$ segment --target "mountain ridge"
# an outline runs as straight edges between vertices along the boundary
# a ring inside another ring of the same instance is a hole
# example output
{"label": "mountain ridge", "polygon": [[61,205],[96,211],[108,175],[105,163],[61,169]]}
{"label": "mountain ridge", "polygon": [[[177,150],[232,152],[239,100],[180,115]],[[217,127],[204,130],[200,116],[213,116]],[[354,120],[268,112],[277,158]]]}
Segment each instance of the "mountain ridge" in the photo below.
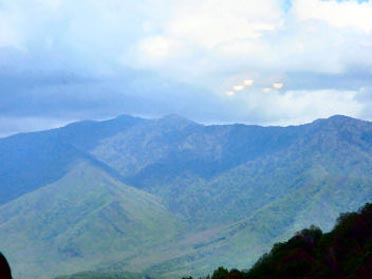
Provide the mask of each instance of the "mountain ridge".
{"label": "mountain ridge", "polygon": [[[30,269],[35,276],[41,277],[40,259],[44,259],[44,266],[52,271],[50,275],[66,274],[66,268],[77,272],[95,270],[102,272],[137,272],[167,279],[184,274],[203,275],[216,266],[233,264],[239,268],[246,267],[276,241],[283,241],[298,229],[316,223],[326,230],[330,228],[335,217],[342,211],[351,211],[372,200],[372,123],[343,116],[336,116],[303,125],[283,127],[263,127],[255,125],[201,125],[174,114],[163,118],[152,120],[122,115],[112,120],[79,122],[57,129],[14,136],[0,140],[0,242],[7,243],[7,253],[15,263],[21,279],[28,279],[25,270]],[[92,215],[83,215],[86,220],[81,222],[64,214],[75,210],[78,214],[84,208],[76,197],[89,202]],[[54,223],[60,224],[62,232],[59,242],[37,240],[37,230],[53,236],[56,230]],[[44,224],[38,216],[52,216],[55,221]],[[101,210],[105,197],[116,202]],[[28,222],[12,222],[23,218],[21,211],[30,217]],[[130,227],[126,215],[138,223],[138,227]],[[28,260],[27,265],[21,262],[22,249]],[[137,234],[139,241],[124,242]],[[53,203],[55,210],[45,207],[44,203]],[[53,192],[45,192],[46,185],[52,185]],[[88,248],[87,243],[96,243],[97,249]],[[98,247],[106,250],[101,256],[97,253]],[[128,212],[125,203],[137,210]],[[68,227],[81,234],[69,234]],[[61,197],[75,202],[65,204]],[[89,189],[93,189],[97,194],[92,196]],[[151,199],[158,202],[147,205]],[[151,236],[139,232],[148,231]],[[5,235],[10,230],[14,235]],[[123,231],[125,237],[120,241]],[[101,236],[97,240],[95,233]]]}

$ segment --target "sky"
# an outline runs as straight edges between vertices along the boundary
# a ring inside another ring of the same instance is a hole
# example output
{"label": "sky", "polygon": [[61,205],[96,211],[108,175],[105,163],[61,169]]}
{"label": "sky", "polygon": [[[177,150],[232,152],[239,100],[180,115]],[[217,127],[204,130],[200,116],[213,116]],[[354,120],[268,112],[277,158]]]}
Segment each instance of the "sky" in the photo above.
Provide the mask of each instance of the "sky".
{"label": "sky", "polygon": [[240,123],[266,125],[296,125],[337,114],[341,114],[372,121],[372,1],[298,0],[44,0],[0,0],[0,137],[16,133],[58,127],[67,123],[84,119],[105,119],[125,114],[147,117],[158,117],[173,113],[204,123]]}

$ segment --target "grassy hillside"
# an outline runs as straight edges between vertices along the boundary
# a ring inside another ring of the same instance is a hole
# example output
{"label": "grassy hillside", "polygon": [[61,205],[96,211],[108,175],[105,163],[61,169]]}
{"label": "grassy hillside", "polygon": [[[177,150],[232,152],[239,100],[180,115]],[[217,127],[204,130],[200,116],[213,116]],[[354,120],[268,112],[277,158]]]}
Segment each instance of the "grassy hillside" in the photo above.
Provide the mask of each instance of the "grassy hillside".
{"label": "grassy hillside", "polygon": [[[309,229],[302,229],[289,239],[284,242],[279,242],[275,244],[269,253],[265,253],[249,270],[245,269],[242,272],[235,268],[230,270],[221,266],[213,271],[209,277],[200,276],[201,278],[224,279],[241,279],[280,278],[286,279],[295,278],[352,278],[365,279],[369,278],[372,271],[372,204],[367,204],[356,213],[343,213],[337,220],[336,225],[330,233],[324,233],[317,227],[312,225]],[[58,277],[58,279],[89,279],[102,278],[106,279],[117,278],[129,278],[124,275],[116,273],[108,273],[88,272],[86,273],[76,274],[69,276]],[[246,240],[242,245],[249,249],[252,242]],[[180,278],[183,277],[174,272],[171,278]],[[183,270],[184,274],[183,278],[193,278],[186,275],[187,271]],[[237,253],[236,259],[244,257],[244,255]],[[137,274],[135,278],[140,278],[144,276]]]}
{"label": "grassy hillside", "polygon": [[49,278],[54,275],[95,268],[107,262],[113,262],[117,258],[130,258],[137,255],[143,251],[164,243],[175,238],[180,227],[179,223],[166,209],[158,199],[147,193],[127,186],[116,180],[106,173],[85,160],[76,164],[59,180],[0,207],[0,237],[3,251],[7,251],[14,270],[16,278],[28,278],[28,274],[38,278]]}

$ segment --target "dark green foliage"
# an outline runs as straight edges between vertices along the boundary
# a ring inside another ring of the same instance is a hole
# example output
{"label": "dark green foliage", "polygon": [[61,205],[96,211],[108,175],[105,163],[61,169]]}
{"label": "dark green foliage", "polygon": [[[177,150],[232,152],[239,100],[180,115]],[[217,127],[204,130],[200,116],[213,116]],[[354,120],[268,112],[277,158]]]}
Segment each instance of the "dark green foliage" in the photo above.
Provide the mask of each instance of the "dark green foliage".
{"label": "dark green foliage", "polygon": [[224,279],[229,273],[227,269],[221,266],[222,267],[220,267],[214,271],[213,275],[212,275],[211,279]]}

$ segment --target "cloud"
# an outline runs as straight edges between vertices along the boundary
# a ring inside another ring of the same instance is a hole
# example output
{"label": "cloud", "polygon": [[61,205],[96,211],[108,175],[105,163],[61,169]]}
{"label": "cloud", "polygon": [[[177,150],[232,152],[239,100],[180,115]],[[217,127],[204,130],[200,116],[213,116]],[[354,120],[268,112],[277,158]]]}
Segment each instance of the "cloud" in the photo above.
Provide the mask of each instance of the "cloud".
{"label": "cloud", "polygon": [[245,86],[244,88],[244,85],[234,85],[233,87],[234,91],[240,91],[244,90]]}
{"label": "cloud", "polygon": [[372,119],[368,107],[371,103],[372,44],[371,2],[341,1],[293,0],[291,6],[287,0],[205,0],[145,0],[141,1],[95,0],[20,0],[0,1],[0,118],[32,119],[24,123],[39,119],[62,119],[104,118],[123,113],[154,116],[170,113],[178,113],[194,119],[209,122],[242,122],[259,124],[298,123],[335,113]]}
{"label": "cloud", "polygon": [[110,0],[106,1],[36,0],[31,1],[16,0],[4,2],[0,7],[0,47],[15,47],[30,56],[39,57],[40,62],[44,53],[55,58],[47,59],[60,67],[67,65],[80,70],[104,73],[115,71],[121,66],[158,71],[167,76],[200,85],[212,87],[220,77],[227,78],[232,74],[245,71],[256,73],[276,72],[282,74],[291,71],[309,71],[327,73],[340,73],[355,65],[372,66],[372,58],[369,54],[372,49],[371,19],[370,14],[372,4],[368,2],[359,4],[355,1],[342,2],[309,0],[294,0],[289,10],[284,9],[286,1],[264,0],[259,2],[251,0],[186,1],[164,0],[155,1],[147,0],[139,2]]}
{"label": "cloud", "polygon": [[252,86],[254,83],[254,81],[250,79],[246,80],[244,80],[244,85],[247,86]]}
{"label": "cloud", "polygon": [[280,82],[277,82],[273,83],[272,87],[275,89],[282,89],[284,85],[284,83]]}
{"label": "cloud", "polygon": [[161,62],[166,59],[170,59],[178,46],[177,42],[171,39],[161,36],[155,36],[153,37],[147,38],[141,41],[138,46],[140,55],[144,57],[145,61],[142,61],[141,64],[150,63],[154,63],[156,64]]}
{"label": "cloud", "polygon": [[359,94],[359,92],[349,91],[321,90],[317,91],[288,91],[281,95],[277,94],[269,101],[274,108],[271,112],[267,112],[272,119],[279,119],[275,122],[279,124],[286,124],[293,123],[300,124],[312,121],[314,119],[328,117],[337,114],[341,114],[358,117],[363,109],[364,105],[358,102],[355,97]]}
{"label": "cloud", "polygon": [[19,23],[21,19],[18,14],[14,11],[10,10],[4,10],[0,8],[0,47],[9,47],[7,46],[21,48],[23,39],[22,34],[19,32],[18,27]]}
{"label": "cloud", "polygon": [[[235,103],[229,103],[232,117],[246,123],[259,123],[265,125],[288,125],[308,123],[315,119],[328,117],[337,114],[342,114],[355,117],[366,116],[366,112],[371,104],[371,101],[368,103],[358,100],[364,93],[360,91],[315,90],[303,91],[304,90],[287,91],[280,93],[265,87],[266,91],[264,95],[258,90],[246,95],[238,95],[241,97],[234,99]],[[367,100],[372,100],[370,95]],[[371,118],[371,113],[367,116]]]}
{"label": "cloud", "polygon": [[[268,0],[258,2],[251,0],[239,0],[229,1],[225,0],[211,1],[181,1],[168,1],[169,5],[162,14],[163,18],[155,20],[143,20],[143,36],[133,48],[131,52],[124,52],[122,61],[127,65],[138,67],[144,69],[159,70],[171,77],[186,82],[191,82],[203,86],[209,86],[216,83],[213,76],[223,68],[227,71],[236,64],[219,50],[235,43],[259,39],[267,33],[276,31],[283,23],[282,1]],[[158,55],[154,58],[155,48]]]}
{"label": "cloud", "polygon": [[[172,77],[179,78],[217,90],[216,82],[223,74],[225,79],[246,72],[262,75],[273,74],[281,76],[293,71],[342,74],[353,67],[372,67],[372,58],[369,54],[372,50],[370,27],[370,14],[371,3],[346,2],[305,0],[293,1],[291,8],[287,11],[283,8],[286,1],[234,1],[221,0],[217,1],[192,1],[172,3],[171,16],[167,16],[156,26],[156,36],[161,36],[163,42],[172,43],[172,55],[163,55],[154,68],[153,54],[143,49],[142,44],[138,44],[136,55],[130,62],[135,65],[139,63],[141,67],[162,70]],[[153,33],[145,35],[144,42],[155,37]],[[154,42],[154,47],[158,44]]]}
{"label": "cloud", "polygon": [[346,28],[344,27],[354,28],[359,31],[370,33],[372,30],[372,2],[364,2],[360,3],[357,1],[332,1],[310,0],[295,0],[293,3],[293,14],[300,20],[316,20],[323,21],[338,28]]}
{"label": "cloud", "polygon": [[173,15],[167,23],[164,32],[170,36],[185,40],[191,41],[196,45],[210,49],[222,44],[235,40],[249,39],[261,37],[263,32],[275,30],[279,26],[282,12],[280,8],[279,1],[268,0],[259,2],[251,0],[237,0],[233,1],[219,0],[217,1],[188,1],[178,6]]}

